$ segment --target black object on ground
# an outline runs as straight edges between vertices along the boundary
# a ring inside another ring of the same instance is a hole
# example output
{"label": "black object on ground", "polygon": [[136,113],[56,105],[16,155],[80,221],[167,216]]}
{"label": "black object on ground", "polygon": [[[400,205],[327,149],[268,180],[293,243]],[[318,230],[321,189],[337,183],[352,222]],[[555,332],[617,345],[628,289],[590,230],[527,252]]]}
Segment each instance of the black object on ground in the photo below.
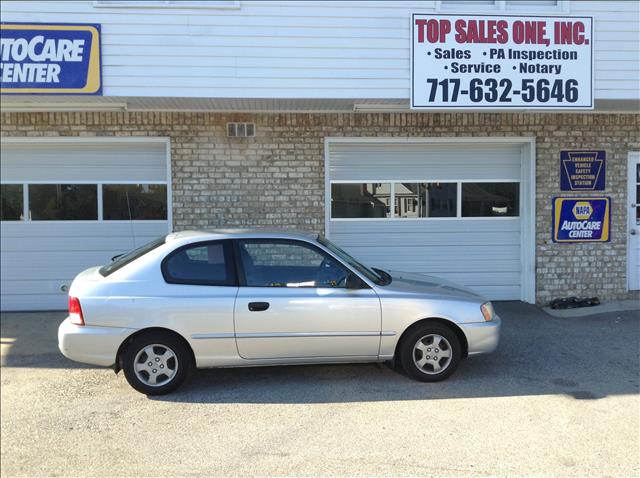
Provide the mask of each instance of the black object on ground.
{"label": "black object on ground", "polygon": [[588,307],[600,305],[600,301],[597,297],[587,298],[569,297],[567,298],[561,298],[555,299],[550,302],[550,307],[553,309],[570,309],[584,307]]}

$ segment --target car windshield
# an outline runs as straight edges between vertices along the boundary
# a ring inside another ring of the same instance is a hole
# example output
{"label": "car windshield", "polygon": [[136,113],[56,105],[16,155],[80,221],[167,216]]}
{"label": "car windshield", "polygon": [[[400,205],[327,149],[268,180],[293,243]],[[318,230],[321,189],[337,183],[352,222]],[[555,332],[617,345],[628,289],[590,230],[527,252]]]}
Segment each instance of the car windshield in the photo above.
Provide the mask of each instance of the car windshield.
{"label": "car windshield", "polygon": [[323,236],[319,235],[317,241],[324,246],[341,259],[355,269],[360,273],[378,285],[386,285],[391,282],[391,277],[386,272],[382,271],[377,272],[359,262],[339,247],[331,242]]}
{"label": "car windshield", "polygon": [[99,273],[103,276],[107,276],[156,248],[165,243],[165,236],[163,236],[128,252],[114,257],[112,262],[100,268]]}

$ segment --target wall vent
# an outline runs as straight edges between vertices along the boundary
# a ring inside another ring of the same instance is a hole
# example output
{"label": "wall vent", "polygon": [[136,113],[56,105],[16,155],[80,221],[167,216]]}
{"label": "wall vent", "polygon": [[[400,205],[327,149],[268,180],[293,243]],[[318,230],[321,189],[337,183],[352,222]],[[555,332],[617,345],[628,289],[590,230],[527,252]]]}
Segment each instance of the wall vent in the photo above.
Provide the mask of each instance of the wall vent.
{"label": "wall vent", "polygon": [[233,122],[231,123],[227,123],[227,137],[255,137],[255,123],[247,123]]}

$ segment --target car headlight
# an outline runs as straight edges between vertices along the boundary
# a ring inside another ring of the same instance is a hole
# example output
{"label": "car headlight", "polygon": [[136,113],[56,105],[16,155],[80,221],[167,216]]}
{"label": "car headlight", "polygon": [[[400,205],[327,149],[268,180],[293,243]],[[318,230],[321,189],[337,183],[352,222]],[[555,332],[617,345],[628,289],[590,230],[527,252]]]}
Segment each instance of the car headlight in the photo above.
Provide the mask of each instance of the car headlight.
{"label": "car headlight", "polygon": [[490,321],[494,319],[495,313],[493,306],[491,302],[487,302],[483,304],[482,304],[480,308],[485,321]]}

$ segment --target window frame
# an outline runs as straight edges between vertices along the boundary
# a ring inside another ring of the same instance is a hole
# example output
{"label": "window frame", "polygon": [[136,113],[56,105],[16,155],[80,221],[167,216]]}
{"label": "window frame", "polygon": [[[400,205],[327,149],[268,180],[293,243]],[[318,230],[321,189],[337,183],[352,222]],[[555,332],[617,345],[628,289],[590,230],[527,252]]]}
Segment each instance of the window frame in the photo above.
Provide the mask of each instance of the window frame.
{"label": "window frame", "polygon": [[[388,183],[391,185],[391,193],[390,202],[392,205],[389,217],[369,217],[347,218],[337,218],[332,216],[331,197],[329,195],[329,221],[399,221],[403,222],[412,221],[488,220],[518,220],[522,218],[523,191],[521,179],[514,180],[510,179],[435,179],[431,178],[427,179],[378,179],[330,180],[328,190],[331,195],[331,185],[336,184]],[[399,217],[395,212],[396,184],[401,183],[438,183],[456,184],[456,215],[443,217]],[[515,216],[462,216],[462,185],[465,183],[514,183],[518,184],[519,194],[518,198],[519,206],[518,214]]]}
{"label": "window frame", "polygon": [[363,289],[367,289],[372,288],[362,278],[340,260],[318,246],[314,243],[298,239],[276,238],[244,238],[240,239],[234,239],[233,243],[239,287],[245,287],[269,289],[320,289],[347,290],[346,285],[343,287],[329,287],[307,286],[292,287],[282,286],[267,286],[247,285],[246,276],[240,248],[242,242],[267,242],[281,244],[297,244],[315,251],[325,258],[329,258],[335,262],[349,274],[354,274],[361,280]]}
{"label": "window frame", "polygon": [[146,4],[139,2],[124,0],[118,3],[111,3],[107,1],[99,0],[93,0],[93,8],[123,8],[146,9],[217,9],[232,10],[241,8],[240,0],[222,0],[208,4],[199,4],[193,1],[188,1],[183,4],[178,1],[166,1],[160,0],[150,1]]}
{"label": "window frame", "polygon": [[[168,185],[164,182],[153,182],[145,181],[143,182],[138,182],[134,183],[130,182],[122,182],[118,183],[114,182],[102,182],[98,184],[99,190],[99,205],[100,209],[99,213],[100,220],[109,223],[121,221],[141,221],[146,223],[152,221],[167,221],[169,217],[169,198]],[[137,185],[165,186],[165,219],[111,219],[105,218],[105,214],[104,191],[106,186],[139,186]]]}
{"label": "window frame", "polygon": [[[211,240],[188,243],[173,250],[165,256],[161,262],[161,273],[166,284],[183,285],[213,286],[218,287],[238,287],[239,283],[238,278],[238,271],[234,249],[231,239],[217,239]],[[221,281],[197,279],[184,279],[172,277],[169,272],[167,264],[170,259],[183,251],[194,248],[203,247],[220,244],[222,243],[225,262],[225,268],[229,279],[225,281]]]}
{"label": "window frame", "polygon": [[517,209],[518,207],[517,215],[507,215],[485,216],[465,216],[462,214],[463,208],[463,204],[462,187],[459,194],[460,204],[459,210],[461,219],[487,219],[502,218],[519,219],[521,216],[521,187],[520,181],[466,181],[460,184],[495,184],[503,183],[512,184],[517,184]]}
{"label": "window frame", "polygon": [[16,223],[20,223],[24,222],[28,212],[26,205],[28,198],[28,194],[25,190],[27,186],[23,183],[19,182],[1,182],[0,185],[3,186],[20,186],[22,189],[21,194],[22,192],[22,200],[21,198],[22,206],[22,211],[18,219],[2,219],[0,222]]}
{"label": "window frame", "polygon": [[[92,182],[75,181],[71,180],[64,182],[49,181],[31,182],[26,183],[23,187],[23,201],[25,197],[24,190],[26,190],[26,208],[28,221],[34,223],[50,223],[54,222],[63,223],[89,223],[98,222],[101,216],[100,185]],[[33,219],[32,215],[31,194],[31,186],[95,186],[95,219]]]}
{"label": "window frame", "polygon": [[520,5],[510,4],[508,0],[494,0],[492,4],[484,4],[477,2],[470,1],[462,4],[450,4],[442,0],[436,0],[435,10],[439,13],[458,13],[462,14],[481,13],[505,13],[518,14],[549,13],[547,14],[558,13],[564,14],[570,12],[570,6],[571,2],[568,0],[557,0],[556,5],[536,5],[524,4]]}
{"label": "window frame", "polygon": [[[23,219],[0,222],[22,223],[37,223],[44,222],[51,223],[90,224],[103,223],[110,224],[134,222],[147,224],[152,223],[167,223],[170,225],[172,221],[172,191],[170,181],[160,180],[102,180],[98,181],[84,180],[78,180],[60,181],[54,179],[50,180],[14,180],[0,181],[1,185],[21,185],[23,188]],[[50,185],[53,184],[95,185],[99,189],[97,190],[98,212],[97,219],[87,220],[31,220],[29,212],[29,187],[33,185]],[[138,184],[161,185],[166,185],[167,219],[130,219],[104,220],[103,197],[103,185],[136,185]]]}

